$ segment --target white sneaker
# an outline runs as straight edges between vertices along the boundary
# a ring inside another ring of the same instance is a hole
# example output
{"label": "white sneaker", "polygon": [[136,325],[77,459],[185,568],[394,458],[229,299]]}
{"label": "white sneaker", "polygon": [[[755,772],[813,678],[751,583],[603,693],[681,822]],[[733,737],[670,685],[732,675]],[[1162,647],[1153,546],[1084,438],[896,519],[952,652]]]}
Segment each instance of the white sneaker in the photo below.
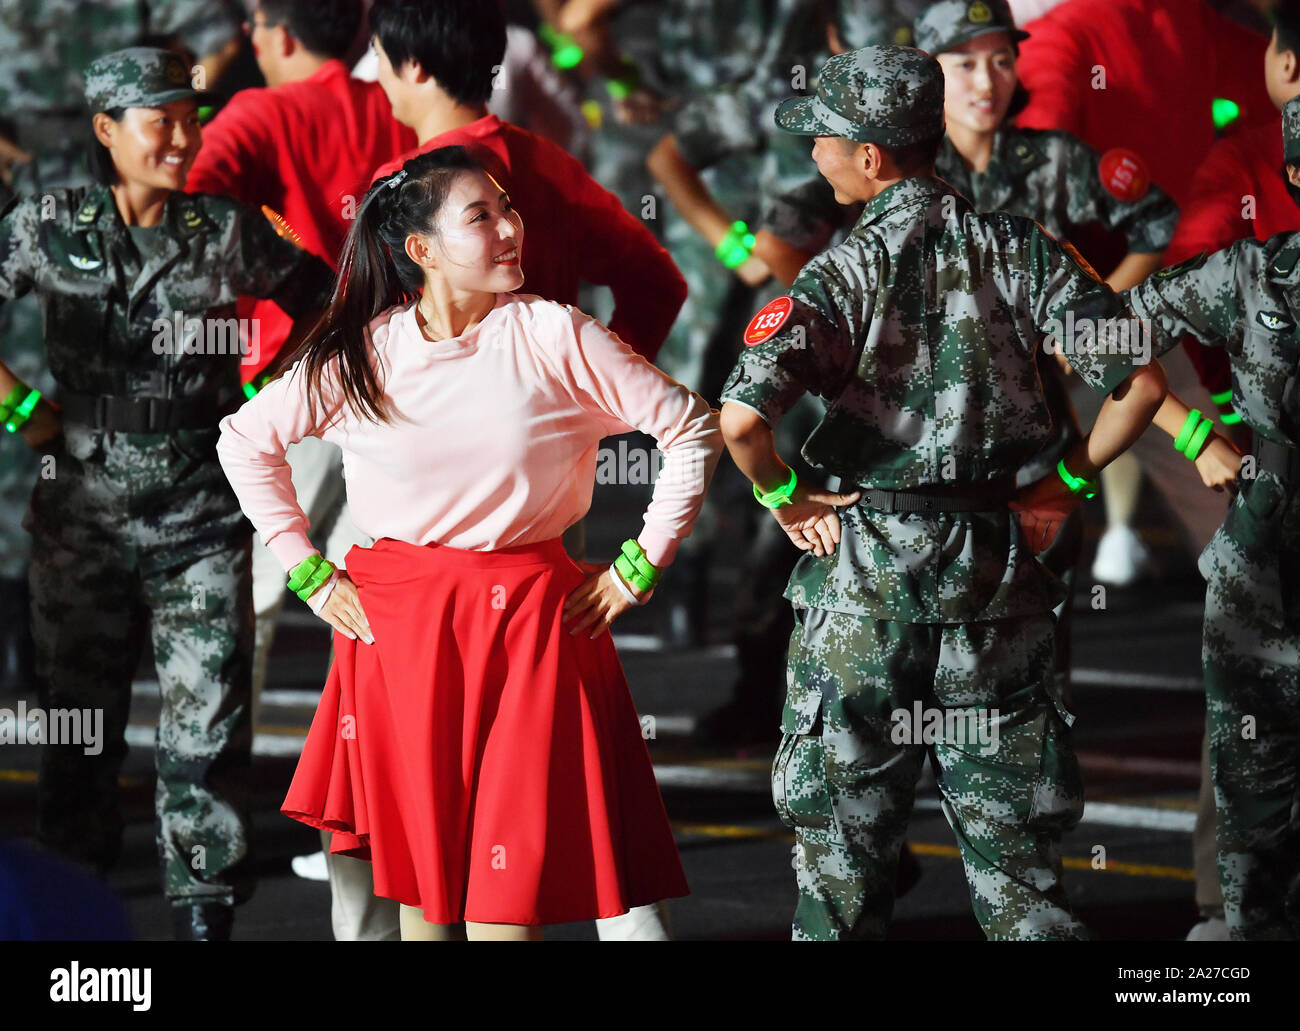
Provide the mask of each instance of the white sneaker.
{"label": "white sneaker", "polygon": [[1185,940],[1190,941],[1230,941],[1230,934],[1224,917],[1204,918],[1192,928],[1188,933]]}
{"label": "white sneaker", "polygon": [[1151,556],[1138,534],[1129,527],[1122,525],[1109,528],[1101,538],[1091,572],[1094,581],[1118,587],[1129,586],[1150,570]]}
{"label": "white sneaker", "polygon": [[292,858],[291,866],[292,870],[297,876],[310,880],[329,881],[325,855],[322,850],[311,854]]}

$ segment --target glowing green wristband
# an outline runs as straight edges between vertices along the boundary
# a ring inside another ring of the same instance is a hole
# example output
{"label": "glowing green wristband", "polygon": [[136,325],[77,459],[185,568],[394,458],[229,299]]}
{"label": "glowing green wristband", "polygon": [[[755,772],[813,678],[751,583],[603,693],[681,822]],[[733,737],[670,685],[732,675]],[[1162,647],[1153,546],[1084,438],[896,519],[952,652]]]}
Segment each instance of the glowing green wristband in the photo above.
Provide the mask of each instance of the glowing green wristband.
{"label": "glowing green wristband", "polygon": [[1220,420],[1225,426],[1234,425],[1243,421],[1241,416],[1233,410],[1229,410],[1220,414]]}
{"label": "glowing green wristband", "polygon": [[1084,498],[1093,498],[1096,494],[1096,483],[1070,473],[1065,465],[1064,458],[1058,461],[1057,470],[1060,477],[1073,494],[1083,493]]}
{"label": "glowing green wristband", "polygon": [[328,580],[335,570],[334,565],[317,553],[302,560],[290,573],[288,587],[304,601],[308,600],[313,593]]}
{"label": "glowing green wristband", "polygon": [[41,397],[39,390],[31,389],[30,391],[16,409],[6,418],[5,427],[9,433],[13,433],[19,430],[29,419]]}
{"label": "glowing green wristband", "polygon": [[1225,426],[1234,425],[1241,422],[1242,418],[1231,406],[1234,391],[1230,388],[1212,395],[1212,400],[1220,408],[1219,419]]}
{"label": "glowing green wristband", "polygon": [[546,24],[541,24],[537,33],[552,51],[552,61],[556,67],[565,70],[574,68],[582,62],[584,55],[582,48],[576,43],[572,37]]}
{"label": "glowing green wristband", "polygon": [[755,499],[766,508],[773,509],[792,503],[792,496],[797,484],[797,479],[795,470],[791,468],[789,480],[783,485],[767,493],[761,492],[755,483],[753,490]]}
{"label": "glowing green wristband", "polygon": [[1212,399],[1216,405],[1222,405],[1230,403],[1232,399],[1233,393],[1232,388],[1227,389],[1212,395]]}
{"label": "glowing green wristband", "polygon": [[622,60],[625,70],[622,74],[615,78],[610,78],[606,84],[606,89],[611,98],[615,100],[623,100],[641,86],[641,78],[638,66],[632,59],[625,56]]}
{"label": "glowing green wristband", "polygon": [[1194,432],[1197,428],[1202,415],[1199,410],[1193,409],[1189,413],[1179,434],[1174,443],[1175,449],[1185,453],[1185,449]]}
{"label": "glowing green wristband", "polygon": [[1195,461],[1199,456],[1207,439],[1213,430],[1213,422],[1208,418],[1203,420],[1192,435],[1183,452],[1189,460]]}
{"label": "glowing green wristband", "polygon": [[734,222],[715,250],[715,255],[722,264],[729,269],[735,269],[749,259],[755,244],[755,235],[750,232],[745,222],[739,220]]}
{"label": "glowing green wristband", "polygon": [[649,591],[658,584],[662,572],[649,562],[643,549],[635,539],[627,539],[622,546],[621,553],[615,561],[614,567],[627,583],[643,591]]}

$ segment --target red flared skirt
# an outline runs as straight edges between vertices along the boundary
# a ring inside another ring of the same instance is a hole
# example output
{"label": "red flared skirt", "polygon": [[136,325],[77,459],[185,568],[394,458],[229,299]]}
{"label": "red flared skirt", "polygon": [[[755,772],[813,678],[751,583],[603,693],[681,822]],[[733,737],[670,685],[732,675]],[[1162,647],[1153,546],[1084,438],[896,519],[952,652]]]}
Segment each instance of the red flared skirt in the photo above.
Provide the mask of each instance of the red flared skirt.
{"label": "red flared skirt", "polygon": [[334,633],[334,661],[282,811],[293,819],[334,832],[332,851],[372,861],[376,894],[422,908],[427,921],[550,924],[618,915],[633,907],[689,892],[623,671],[610,636],[571,635],[560,621],[565,598],[584,578],[557,539],[484,553],[381,539],[370,549],[352,547],[345,562],[371,626],[374,646]]}

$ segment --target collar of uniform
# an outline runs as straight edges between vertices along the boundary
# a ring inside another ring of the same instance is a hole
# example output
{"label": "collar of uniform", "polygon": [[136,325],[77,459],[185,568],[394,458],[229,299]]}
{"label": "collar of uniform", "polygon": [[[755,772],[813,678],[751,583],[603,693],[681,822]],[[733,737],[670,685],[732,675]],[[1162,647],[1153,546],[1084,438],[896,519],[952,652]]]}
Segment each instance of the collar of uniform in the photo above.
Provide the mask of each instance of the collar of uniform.
{"label": "collar of uniform", "polygon": [[1026,173],[1049,160],[1037,146],[1032,139],[1023,133],[1013,130],[1000,129],[995,133],[994,152],[995,159],[1008,174],[1016,179],[1023,178]]}
{"label": "collar of uniform", "polygon": [[338,59],[332,58],[323,63],[318,69],[301,82],[307,84],[319,85],[333,78],[350,78],[350,73],[346,65]]}
{"label": "collar of uniform", "polygon": [[[91,188],[72,218],[73,230],[83,232],[94,230],[109,230],[122,222],[110,188],[100,183]],[[187,237],[214,226],[203,212],[198,196],[174,190],[165,203],[163,220],[178,236]]]}
{"label": "collar of uniform", "polygon": [[1273,282],[1293,285],[1300,281],[1300,233],[1287,233],[1289,238],[1273,256],[1267,267],[1267,278]]}
{"label": "collar of uniform", "polygon": [[865,204],[862,214],[855,228],[861,228],[882,220],[897,209],[910,206],[929,206],[937,198],[952,192],[950,187],[938,179],[928,176],[913,176],[892,184]]}
{"label": "collar of uniform", "polygon": [[115,202],[111,190],[106,185],[96,184],[89,189],[80,205],[72,215],[72,227],[74,231],[83,232],[94,230],[104,230],[110,228],[119,218]]}

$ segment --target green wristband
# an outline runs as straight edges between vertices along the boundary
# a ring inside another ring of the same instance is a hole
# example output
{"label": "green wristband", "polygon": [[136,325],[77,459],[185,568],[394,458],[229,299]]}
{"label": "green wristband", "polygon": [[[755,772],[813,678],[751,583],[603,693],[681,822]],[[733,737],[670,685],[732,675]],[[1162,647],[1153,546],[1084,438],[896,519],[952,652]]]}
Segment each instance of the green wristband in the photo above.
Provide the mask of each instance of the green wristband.
{"label": "green wristband", "polygon": [[16,432],[30,419],[31,415],[42,396],[38,390],[32,389],[14,411],[6,417],[5,428],[11,433]]}
{"label": "green wristband", "polygon": [[1203,420],[1192,435],[1183,452],[1188,459],[1194,461],[1198,458],[1203,447],[1213,429],[1213,421],[1207,418]]}
{"label": "green wristband", "polygon": [[30,389],[19,380],[11,391],[0,403],[0,407],[8,409],[16,408]]}
{"label": "green wristband", "polygon": [[296,592],[300,599],[306,602],[333,575],[335,568],[329,561],[323,559],[306,583]]}
{"label": "green wristband", "polygon": [[1176,449],[1183,453],[1193,433],[1197,428],[1202,415],[1199,410],[1193,409],[1189,413],[1181,430],[1174,443]]}
{"label": "green wristband", "polygon": [[606,84],[607,92],[613,100],[623,100],[641,86],[641,79],[639,69],[635,61],[625,56],[622,60],[625,70],[622,74],[615,78],[610,78]]}
{"label": "green wristband", "polygon": [[792,467],[787,483],[767,493],[761,492],[755,483],[753,489],[754,497],[761,504],[770,509],[774,509],[792,503],[792,496],[797,484],[797,477],[794,469]]}
{"label": "green wristband", "polygon": [[324,560],[323,556],[317,553],[309,556],[303,560],[291,570],[288,582],[288,588],[296,593],[311,577]]}
{"label": "green wristband", "polygon": [[552,61],[557,68],[568,70],[577,66],[583,61],[584,52],[571,36],[559,31],[544,22],[538,29],[538,34],[552,51]]}
{"label": "green wristband", "polygon": [[1241,416],[1234,410],[1229,410],[1220,414],[1220,420],[1224,426],[1234,425],[1243,421]]}
{"label": "green wristband", "polygon": [[621,553],[615,561],[615,568],[625,581],[644,591],[652,590],[659,581],[662,572],[649,562],[643,549],[635,539],[628,539],[623,543]]}
{"label": "green wristband", "polygon": [[1096,495],[1096,483],[1074,475],[1068,471],[1063,458],[1058,461],[1057,470],[1060,477],[1073,494],[1078,494],[1082,492],[1084,497],[1090,499]]}
{"label": "green wristband", "polygon": [[1211,396],[1212,401],[1217,405],[1223,405],[1228,404],[1232,401],[1233,393],[1232,389],[1229,388]]}
{"label": "green wristband", "polygon": [[756,239],[754,234],[750,232],[745,222],[739,220],[734,222],[715,249],[715,256],[727,269],[735,269],[748,260],[754,248]]}

